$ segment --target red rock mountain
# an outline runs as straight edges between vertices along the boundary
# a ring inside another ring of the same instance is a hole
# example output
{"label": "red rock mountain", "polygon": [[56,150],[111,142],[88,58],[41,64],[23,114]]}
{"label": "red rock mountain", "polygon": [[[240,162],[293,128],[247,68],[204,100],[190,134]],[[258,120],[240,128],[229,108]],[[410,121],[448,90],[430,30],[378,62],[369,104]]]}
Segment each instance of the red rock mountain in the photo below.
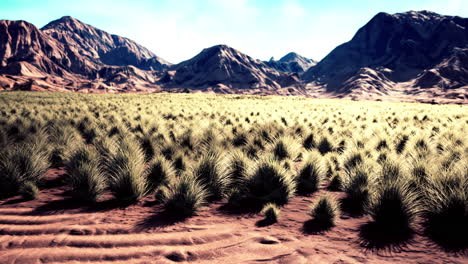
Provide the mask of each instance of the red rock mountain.
{"label": "red rock mountain", "polygon": [[315,66],[313,61],[291,52],[278,61],[261,62],[225,45],[220,45],[205,49],[193,58],[175,65],[170,64],[142,46],[129,39],[108,33],[67,16],[51,22],[40,29],[25,21],[0,20],[0,90],[47,90],[88,92],[169,91],[210,91],[222,93],[301,95],[361,99],[391,99],[417,101],[428,101],[432,100],[468,103],[468,19],[454,16],[445,16],[425,11],[394,14],[379,13],[360,29],[350,41],[338,46]]}
{"label": "red rock mountain", "polygon": [[69,17],[62,17],[61,19],[51,22],[40,30],[29,22],[0,20],[0,84],[3,89],[52,90],[72,90],[112,92],[153,89],[160,89],[156,83],[161,71],[171,65],[147,49],[128,39],[110,34],[83,23],[76,19]]}
{"label": "red rock mountain", "polygon": [[158,57],[152,52],[129,39],[115,35],[112,35],[104,31],[83,23],[76,19],[68,16],[51,22],[41,29],[44,33],[64,44],[69,51],[85,58],[98,65],[105,65],[124,66],[131,65],[144,70],[162,70],[171,64]]}
{"label": "red rock mountain", "polygon": [[423,95],[427,91],[426,97],[439,96],[447,96],[464,100],[468,99],[468,86],[467,78],[468,64],[466,60],[468,44],[468,19],[454,16],[445,16],[426,11],[411,11],[392,15],[385,13],[379,13],[355,34],[352,40],[337,47],[321,61],[302,75],[302,79],[313,87],[323,87],[330,93],[355,96],[355,91],[368,88],[369,95],[390,95],[399,94],[403,96]]}

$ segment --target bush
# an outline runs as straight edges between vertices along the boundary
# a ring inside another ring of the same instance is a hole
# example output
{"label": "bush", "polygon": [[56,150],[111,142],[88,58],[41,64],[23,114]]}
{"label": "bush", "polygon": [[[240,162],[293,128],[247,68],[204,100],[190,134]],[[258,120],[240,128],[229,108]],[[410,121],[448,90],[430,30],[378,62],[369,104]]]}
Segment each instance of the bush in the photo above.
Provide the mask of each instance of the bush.
{"label": "bush", "polygon": [[207,188],[207,199],[211,201],[221,199],[225,197],[227,193],[230,182],[229,175],[225,169],[224,162],[218,152],[214,151],[202,157],[202,158],[196,167],[194,171],[194,175],[201,184]]}
{"label": "bush", "polygon": [[234,137],[232,141],[232,144],[237,147],[244,146],[248,144],[248,137],[246,133],[242,132],[238,132]]}
{"label": "bush", "polygon": [[195,177],[187,175],[183,175],[178,178],[166,189],[166,193],[164,195],[164,208],[166,213],[180,217],[185,218],[194,215],[199,208],[204,205],[206,201],[207,195],[205,188],[198,181]]}
{"label": "bush", "polygon": [[323,227],[331,227],[336,225],[336,222],[340,215],[339,203],[332,196],[328,195],[322,195],[317,202],[313,204],[310,215],[314,218],[314,221],[318,224]]}
{"label": "bush", "polygon": [[81,146],[73,153],[65,165],[69,182],[72,188],[74,195],[77,199],[84,200],[90,202],[96,202],[105,189],[105,177],[99,162],[99,156],[98,152],[91,148],[86,146]]}
{"label": "bush", "polygon": [[272,203],[269,203],[265,205],[262,210],[261,213],[264,217],[264,222],[267,224],[272,224],[277,222],[280,216],[280,210],[277,205]]}
{"label": "bush", "polygon": [[187,166],[184,155],[181,153],[177,153],[179,154],[176,154],[174,159],[172,163],[173,167],[174,168],[177,175],[180,175],[186,170]]}
{"label": "bush", "polygon": [[306,160],[301,169],[297,178],[297,190],[299,194],[309,194],[314,192],[318,190],[320,184],[325,177],[325,170],[322,156],[317,152],[310,152]]}
{"label": "bush", "polygon": [[403,167],[401,163],[391,159],[388,158],[383,162],[381,164],[380,174],[378,179],[381,184],[384,184],[398,182],[406,182],[408,179],[406,172]]}
{"label": "bush", "polygon": [[106,162],[106,170],[109,175],[109,187],[115,198],[123,202],[128,203],[136,202],[145,195],[147,188],[145,162],[145,157],[143,152],[139,146],[138,142],[128,139],[118,143],[115,151]]}

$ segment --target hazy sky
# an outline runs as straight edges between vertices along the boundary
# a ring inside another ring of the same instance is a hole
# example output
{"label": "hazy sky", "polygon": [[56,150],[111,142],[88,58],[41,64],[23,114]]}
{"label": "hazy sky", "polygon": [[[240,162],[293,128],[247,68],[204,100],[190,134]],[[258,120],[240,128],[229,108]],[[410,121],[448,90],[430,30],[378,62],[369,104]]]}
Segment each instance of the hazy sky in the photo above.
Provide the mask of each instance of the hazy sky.
{"label": "hazy sky", "polygon": [[68,15],[111,33],[130,38],[148,48],[161,57],[171,62],[176,63],[194,56],[204,48],[219,44],[227,44],[255,58],[265,60],[273,56],[277,59],[293,50],[304,56],[319,60],[329,53],[336,46],[351,39],[355,32],[376,14],[381,11],[391,13],[403,12],[411,10],[428,10],[447,15],[456,15],[468,17],[468,0],[356,0],[242,0],[202,0],[198,1],[180,0],[74,0],[0,0],[0,19],[25,20],[41,27],[50,21]]}

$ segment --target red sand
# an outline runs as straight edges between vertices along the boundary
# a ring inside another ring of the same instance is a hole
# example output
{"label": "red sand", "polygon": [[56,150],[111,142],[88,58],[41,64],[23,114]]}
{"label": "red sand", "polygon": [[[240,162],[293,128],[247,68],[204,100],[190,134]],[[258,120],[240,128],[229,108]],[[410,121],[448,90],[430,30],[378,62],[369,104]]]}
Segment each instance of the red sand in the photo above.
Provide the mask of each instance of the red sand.
{"label": "red sand", "polygon": [[[118,208],[112,202],[104,201],[90,208],[65,200],[67,188],[54,186],[42,190],[38,200],[23,202],[18,196],[2,201],[0,207],[0,263],[164,263],[183,262],[206,263],[398,263],[468,263],[467,255],[445,252],[428,239],[417,234],[408,245],[382,250],[369,249],[361,245],[358,226],[370,220],[366,217],[356,218],[342,217],[336,226],[329,231],[313,234],[303,231],[304,223],[311,219],[308,214],[310,204],[322,191],[310,197],[295,197],[281,211],[281,217],[278,223],[265,227],[257,227],[256,223],[263,218],[260,214],[242,215],[229,214],[219,208],[225,203],[215,203],[202,209],[197,215],[182,222],[173,223],[159,214],[161,210],[160,206],[155,205],[153,197],[149,197],[137,204],[124,208]],[[62,171],[50,170],[50,179],[57,177]]]}

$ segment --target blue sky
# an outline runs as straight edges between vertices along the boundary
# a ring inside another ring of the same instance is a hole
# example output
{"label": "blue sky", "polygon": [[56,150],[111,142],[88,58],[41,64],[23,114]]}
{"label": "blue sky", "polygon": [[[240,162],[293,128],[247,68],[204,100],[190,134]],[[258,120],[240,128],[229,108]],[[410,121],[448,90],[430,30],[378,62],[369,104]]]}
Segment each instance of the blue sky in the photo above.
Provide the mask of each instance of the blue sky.
{"label": "blue sky", "polygon": [[412,10],[428,10],[447,15],[468,16],[468,5],[465,0],[394,0],[390,1],[372,0],[342,1],[334,0],[204,0],[197,1],[181,0],[74,0],[46,0],[42,1],[32,0],[0,0],[0,19],[25,20],[41,27],[50,21],[65,15],[70,15],[84,22],[109,32],[130,38],[145,46],[163,58],[174,63],[191,58],[204,48],[218,44],[227,44],[257,59],[267,60],[272,56],[278,58],[291,51],[318,60],[322,58],[338,45],[351,39],[355,32],[378,12],[396,13]]}

